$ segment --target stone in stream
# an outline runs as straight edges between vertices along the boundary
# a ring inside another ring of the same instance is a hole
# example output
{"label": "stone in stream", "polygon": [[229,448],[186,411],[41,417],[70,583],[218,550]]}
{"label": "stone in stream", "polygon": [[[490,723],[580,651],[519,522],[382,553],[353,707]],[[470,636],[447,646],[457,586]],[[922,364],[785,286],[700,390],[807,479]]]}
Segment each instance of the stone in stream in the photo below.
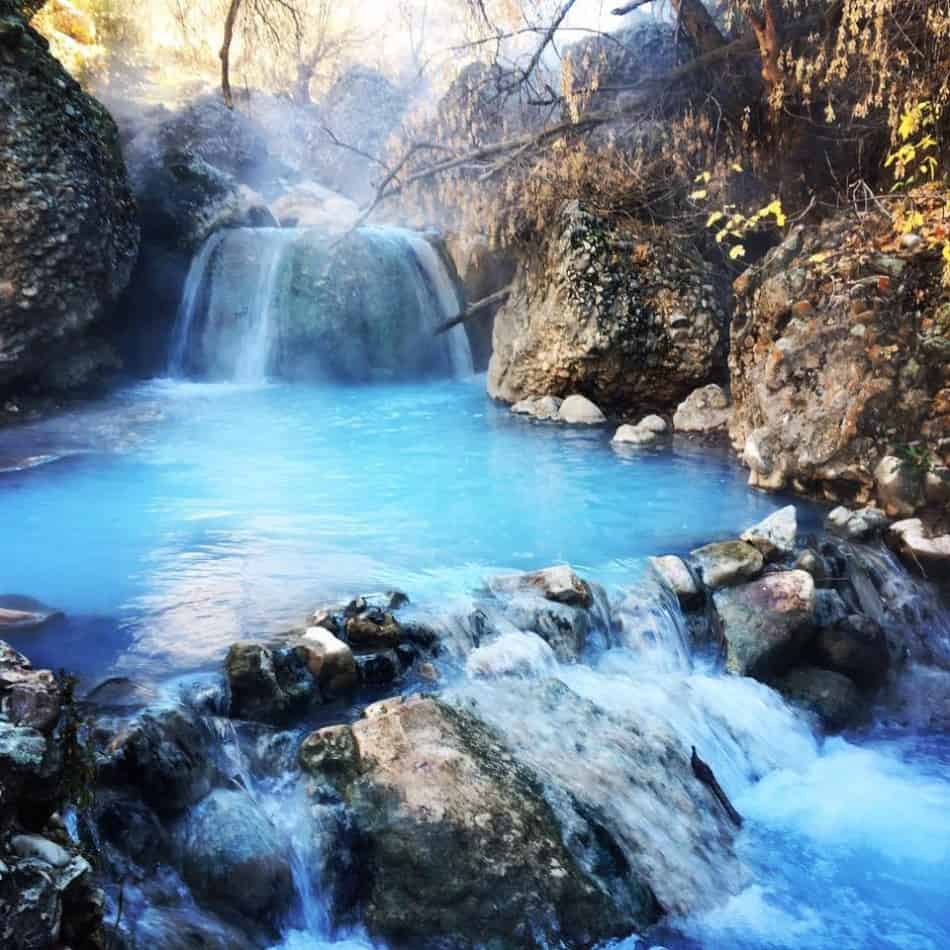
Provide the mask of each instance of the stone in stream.
{"label": "stone in stream", "polygon": [[548,395],[539,397],[531,397],[516,402],[511,408],[512,413],[520,415],[527,415],[542,421],[554,421],[558,419],[558,414],[563,400],[557,397]]}
{"label": "stone in stream", "polygon": [[825,519],[825,528],[831,533],[852,541],[862,541],[880,533],[887,527],[889,520],[885,512],[871,506],[853,511],[843,506],[839,506],[832,510]]}
{"label": "stone in stream", "polygon": [[797,518],[795,505],[789,505],[775,512],[741,534],[741,539],[757,548],[767,560],[776,560],[789,556],[794,552],[797,536]]}
{"label": "stone in stream", "polygon": [[838,732],[855,724],[867,713],[867,705],[852,680],[840,673],[811,666],[800,666],[790,670],[773,683],[774,687],[790,702],[815,715],[826,732]]}
{"label": "stone in stream", "polygon": [[225,670],[230,692],[230,715],[235,718],[274,723],[285,721],[294,714],[303,711],[311,704],[321,700],[315,679],[308,666],[309,657],[306,652],[289,649],[271,649],[260,643],[252,641],[241,641],[232,645],[225,661]]}
{"label": "stone in stream", "polygon": [[921,520],[916,518],[898,521],[889,528],[888,540],[905,562],[927,575],[938,577],[950,576],[950,534],[937,535],[929,531]]}
{"label": "stone in stream", "polygon": [[520,630],[533,632],[542,638],[551,648],[559,661],[565,663],[577,662],[583,653],[591,627],[591,619],[586,608],[551,601],[539,596],[525,595],[516,597],[506,606],[505,617]]}
{"label": "stone in stream", "polygon": [[678,405],[673,418],[674,430],[682,432],[705,434],[725,430],[731,417],[732,412],[728,397],[721,387],[715,384],[710,384],[693,391],[685,400]]}
{"label": "stone in stream", "polygon": [[796,660],[814,630],[816,597],[813,577],[804,571],[793,570],[773,573],[751,582],[715,592],[714,601],[726,643],[726,668],[736,675],[765,679],[781,673]]}
{"label": "stone in stream", "polygon": [[599,407],[590,400],[579,394],[568,395],[559,408],[557,418],[561,423],[587,425],[599,425],[606,422],[606,417]]}
{"label": "stone in stream", "polygon": [[355,652],[392,648],[400,643],[402,635],[400,624],[393,615],[378,608],[371,608],[348,618],[345,623],[344,630],[347,640]]}
{"label": "stone in stream", "polygon": [[667,423],[662,417],[652,414],[645,417],[638,422],[636,428],[643,430],[651,431],[656,434],[664,434],[670,429]]}
{"label": "stone in stream", "polygon": [[557,820],[533,773],[518,763],[494,732],[477,719],[436,699],[417,697],[374,704],[355,724],[321,730],[306,740],[301,750],[301,766],[321,782],[330,782],[352,809],[363,840],[362,859],[373,874],[363,874],[363,919],[371,934],[403,944],[490,945],[537,947],[563,941],[579,947],[630,932],[656,919],[658,909],[648,887],[631,888],[639,900],[616,901],[602,889],[566,846]]}
{"label": "stone in stream", "polygon": [[0,597],[0,633],[37,629],[56,619],[60,619],[63,615],[61,611],[51,608],[32,598],[16,595],[5,595]]}
{"label": "stone in stream", "polygon": [[377,653],[362,653],[355,656],[355,662],[359,683],[368,686],[382,686],[393,682],[399,677],[402,670],[402,665],[398,656],[394,650],[385,650]]}
{"label": "stone in stream", "polygon": [[62,700],[60,688],[53,673],[48,670],[35,670],[28,659],[0,640],[0,713],[6,721],[14,725],[28,727],[47,734],[51,733],[59,720]]}
{"label": "stone in stream", "polygon": [[183,875],[198,899],[223,912],[242,915],[256,923],[278,920],[288,909],[294,893],[289,843],[266,816],[251,796],[244,791],[216,789],[179,819],[172,836]]}
{"label": "stone in stream", "polygon": [[924,501],[923,493],[924,481],[923,474],[903,460],[894,456],[884,456],[874,470],[875,490],[876,498],[884,512],[891,517],[911,517]]}
{"label": "stone in stream", "polygon": [[694,605],[702,597],[702,591],[694,576],[685,563],[680,557],[673,555],[650,557],[650,565],[659,577],[662,583],[676,595],[681,605],[686,606]]}
{"label": "stone in stream", "polygon": [[591,607],[594,601],[591,585],[576,574],[566,565],[559,565],[537,571],[517,574],[501,575],[492,578],[487,582],[491,592],[509,594],[534,591],[541,594],[546,599],[560,603],[587,608]]}
{"label": "stone in stream", "polygon": [[557,658],[551,646],[536,633],[530,632],[513,631],[505,633],[473,651],[466,661],[465,668],[467,675],[473,677],[491,678],[512,676],[519,677],[534,677],[554,675],[557,668]]}
{"label": "stone in stream", "polygon": [[890,667],[890,655],[886,636],[880,626],[869,617],[858,614],[851,614],[831,627],[821,628],[810,647],[810,654],[816,665],[833,670],[849,677],[860,687],[873,690],[883,685]]}
{"label": "stone in stream", "polygon": [[762,571],[764,564],[763,556],[758,549],[744,541],[735,540],[712,543],[691,551],[690,556],[695,563],[706,586],[714,589],[734,585],[753,578]]}
{"label": "stone in stream", "polygon": [[657,433],[653,430],[639,426],[634,426],[627,424],[618,427],[611,441],[617,444],[645,445],[652,444],[657,441]]}
{"label": "stone in stream", "polygon": [[356,666],[352,651],[349,647],[323,626],[311,626],[304,632],[302,639],[309,671],[321,687],[331,692],[342,692],[351,688],[357,683]]}

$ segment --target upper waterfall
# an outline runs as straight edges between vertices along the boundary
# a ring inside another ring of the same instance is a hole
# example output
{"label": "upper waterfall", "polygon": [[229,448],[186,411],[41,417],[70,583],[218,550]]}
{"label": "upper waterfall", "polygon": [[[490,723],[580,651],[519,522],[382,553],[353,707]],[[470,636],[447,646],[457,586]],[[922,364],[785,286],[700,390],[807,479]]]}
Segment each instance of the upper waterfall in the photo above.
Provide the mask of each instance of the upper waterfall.
{"label": "upper waterfall", "polygon": [[360,381],[384,378],[416,378],[431,375],[471,375],[473,366],[467,335],[462,325],[438,336],[434,332],[441,323],[458,314],[462,304],[454,281],[439,251],[420,233],[398,228],[365,227],[339,238],[309,229],[245,228],[218,231],[196,253],[188,274],[172,338],[168,375],[257,383],[273,377],[294,379],[331,378]]}

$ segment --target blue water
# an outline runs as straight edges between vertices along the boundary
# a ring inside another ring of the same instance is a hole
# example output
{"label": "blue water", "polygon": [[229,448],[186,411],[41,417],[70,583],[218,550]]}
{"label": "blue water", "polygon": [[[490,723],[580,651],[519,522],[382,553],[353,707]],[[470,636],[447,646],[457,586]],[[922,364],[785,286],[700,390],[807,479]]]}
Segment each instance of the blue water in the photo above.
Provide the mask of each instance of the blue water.
{"label": "blue water", "polygon": [[141,385],[97,406],[30,429],[0,433],[0,458],[47,457],[72,452],[58,461],[0,475],[0,519],[15,542],[0,560],[0,593],[27,594],[66,611],[67,622],[19,641],[38,662],[60,664],[67,644],[75,666],[87,676],[119,671],[161,675],[216,663],[236,638],[273,634],[297,624],[321,601],[397,586],[422,603],[467,594],[495,570],[533,568],[567,560],[583,573],[611,584],[635,581],[646,555],[683,550],[712,538],[730,536],[786,502],[746,488],[745,474],[728,456],[677,443],[673,449],[619,453],[609,446],[609,431],[542,424],[516,417],[487,399],[481,378],[411,385],[331,386],[274,385],[253,387],[163,381]]}

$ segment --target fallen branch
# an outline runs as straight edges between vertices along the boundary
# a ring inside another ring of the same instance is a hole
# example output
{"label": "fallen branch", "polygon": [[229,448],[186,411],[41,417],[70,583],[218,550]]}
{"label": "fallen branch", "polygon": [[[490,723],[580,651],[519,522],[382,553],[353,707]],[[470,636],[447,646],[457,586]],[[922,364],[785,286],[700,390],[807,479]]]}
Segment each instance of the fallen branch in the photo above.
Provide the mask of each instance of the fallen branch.
{"label": "fallen branch", "polygon": [[503,302],[509,297],[511,290],[510,285],[469,305],[461,313],[439,325],[434,331],[434,335],[441,334],[464,322],[478,313],[496,304]]}

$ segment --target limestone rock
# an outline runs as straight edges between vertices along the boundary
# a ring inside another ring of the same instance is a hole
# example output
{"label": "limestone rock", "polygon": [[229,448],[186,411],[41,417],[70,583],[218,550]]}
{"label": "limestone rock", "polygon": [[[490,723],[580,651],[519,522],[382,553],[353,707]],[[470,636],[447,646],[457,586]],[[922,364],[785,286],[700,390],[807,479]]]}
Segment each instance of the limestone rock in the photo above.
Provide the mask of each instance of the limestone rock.
{"label": "limestone rock", "polygon": [[669,427],[665,420],[656,414],[646,416],[637,423],[637,428],[647,430],[657,434],[664,434],[668,431]]}
{"label": "limestone rock", "polygon": [[828,531],[848,540],[857,541],[864,541],[880,533],[887,527],[889,520],[884,512],[874,507],[866,507],[856,511],[840,506],[831,511],[826,518],[825,526]]}
{"label": "limestone rock", "polygon": [[742,533],[741,539],[757,548],[767,560],[776,560],[790,555],[794,552],[797,535],[797,513],[794,505],[789,505],[775,512],[754,526]]}
{"label": "limestone rock", "polygon": [[518,401],[511,407],[511,411],[516,414],[529,416],[544,421],[556,421],[563,401],[559,397],[550,396],[531,397]]}
{"label": "limestone rock", "polygon": [[[19,13],[4,6],[0,12],[8,42],[1,41],[0,88],[4,90],[0,134],[0,341],[0,389],[34,384],[43,390],[50,381],[51,368],[78,356],[128,284],[137,253],[139,234],[135,208],[114,122],[100,103],[88,96],[50,53],[47,41],[20,19]],[[80,389],[99,384],[110,368],[93,359],[72,383]],[[106,347],[109,364],[117,359],[114,349]]]}
{"label": "limestone rock", "polygon": [[726,665],[729,671],[738,675],[763,679],[780,673],[796,659],[814,627],[816,602],[814,581],[809,573],[794,570],[769,574],[749,583],[716,592],[714,600],[727,646]]}
{"label": "limestone rock", "polygon": [[714,383],[692,391],[688,397],[677,406],[673,421],[675,431],[705,434],[725,429],[729,423],[731,412],[729,399],[721,387]]}
{"label": "limestone rock", "polygon": [[569,424],[598,425],[606,422],[606,418],[598,406],[584,396],[577,394],[573,394],[566,397],[559,407],[557,417],[558,421]]}
{"label": "limestone rock", "polygon": [[634,426],[627,424],[619,426],[611,441],[618,444],[646,445],[655,443],[657,440],[657,435],[655,431],[639,426]]}
{"label": "limestone rock", "polygon": [[725,310],[711,270],[694,249],[661,226],[631,226],[606,221],[570,202],[551,226],[541,256],[517,271],[509,297],[495,317],[488,386],[491,397],[513,403],[540,392],[560,396],[583,391],[604,410],[626,410],[639,404],[672,405],[713,376],[723,363]]}
{"label": "limestone rock", "polygon": [[753,578],[762,571],[764,560],[759,550],[744,541],[737,540],[712,543],[691,551],[690,556],[697,566],[704,582],[707,586],[714,589],[734,585]]}
{"label": "limestone rock", "polygon": [[488,587],[495,593],[515,593],[521,591],[536,591],[547,599],[559,603],[587,608],[593,604],[593,594],[590,584],[581,578],[567,565],[559,565],[533,572],[497,576],[489,580]]}
{"label": "limestone rock", "polygon": [[684,561],[680,557],[673,555],[650,557],[650,564],[665,585],[675,593],[681,604],[686,605],[692,604],[701,598],[702,592],[696,580]]}
{"label": "limestone rock", "polygon": [[786,699],[817,716],[826,732],[837,732],[855,724],[866,712],[866,705],[856,686],[848,677],[830,670],[805,666],[791,669],[775,683],[775,687]]}

